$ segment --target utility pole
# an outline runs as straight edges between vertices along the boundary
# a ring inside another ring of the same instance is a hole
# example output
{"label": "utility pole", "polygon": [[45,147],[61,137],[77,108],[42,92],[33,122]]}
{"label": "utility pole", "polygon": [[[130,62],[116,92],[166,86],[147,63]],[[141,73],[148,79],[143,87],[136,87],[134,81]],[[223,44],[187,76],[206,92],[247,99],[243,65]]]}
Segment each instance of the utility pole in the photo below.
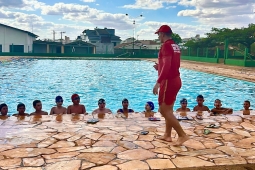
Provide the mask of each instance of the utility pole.
{"label": "utility pole", "polygon": [[62,34],[67,33],[65,32],[60,32],[61,36],[61,43],[63,39],[62,38]]}
{"label": "utility pole", "polygon": [[55,35],[56,33],[53,29],[53,42],[55,42]]}
{"label": "utility pole", "polygon": [[[135,26],[136,22],[134,18],[133,23],[133,43],[132,44],[133,54],[134,56],[134,51],[135,37]],[[143,15],[138,16],[141,17],[143,17]],[[127,17],[129,14],[126,14]],[[136,19],[138,18],[137,16]]]}

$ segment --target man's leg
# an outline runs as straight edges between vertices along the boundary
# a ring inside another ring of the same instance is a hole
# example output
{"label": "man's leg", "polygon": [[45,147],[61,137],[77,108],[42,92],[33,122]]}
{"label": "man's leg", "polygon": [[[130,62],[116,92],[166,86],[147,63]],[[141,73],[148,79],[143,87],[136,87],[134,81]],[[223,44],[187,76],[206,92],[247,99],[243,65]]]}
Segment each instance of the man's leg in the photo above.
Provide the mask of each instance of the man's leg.
{"label": "man's leg", "polygon": [[165,134],[169,136],[169,131],[170,133],[170,138],[171,136],[171,130],[173,127],[176,131],[179,137],[178,138],[174,145],[179,146],[183,144],[183,143],[189,139],[189,138],[183,130],[175,116],[173,114],[173,105],[167,105],[164,103],[163,102],[160,106],[160,110],[163,116],[165,117],[166,121],[166,130]]}
{"label": "man's leg", "polygon": [[[172,127],[168,120],[167,118],[166,120],[165,113],[160,112],[165,119],[165,131],[164,136],[159,139],[164,140],[170,142],[172,141],[171,135]],[[159,110],[162,110],[160,108],[159,106]],[[172,108],[173,110],[173,107]]]}

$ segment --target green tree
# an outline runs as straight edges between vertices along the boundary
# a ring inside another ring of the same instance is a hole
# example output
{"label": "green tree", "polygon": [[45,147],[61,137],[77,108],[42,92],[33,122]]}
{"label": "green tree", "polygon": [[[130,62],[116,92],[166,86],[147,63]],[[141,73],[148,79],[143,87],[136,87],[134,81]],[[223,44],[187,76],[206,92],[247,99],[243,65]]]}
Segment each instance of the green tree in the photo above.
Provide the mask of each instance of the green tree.
{"label": "green tree", "polygon": [[182,43],[182,40],[180,36],[178,35],[180,34],[174,33],[172,34],[172,38],[176,44],[178,44]]}

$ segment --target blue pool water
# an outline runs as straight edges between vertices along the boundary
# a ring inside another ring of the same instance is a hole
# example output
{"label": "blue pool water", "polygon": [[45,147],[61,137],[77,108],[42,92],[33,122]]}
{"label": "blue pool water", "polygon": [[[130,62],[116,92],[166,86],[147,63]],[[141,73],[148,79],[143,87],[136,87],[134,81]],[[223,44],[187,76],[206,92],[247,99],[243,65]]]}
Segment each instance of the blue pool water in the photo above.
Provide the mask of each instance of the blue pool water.
{"label": "blue pool water", "polygon": [[[34,111],[32,104],[33,100],[38,99],[42,101],[43,106],[43,110],[50,112],[51,107],[55,105],[54,100],[57,95],[63,96],[64,100],[64,106],[68,106],[72,103],[70,98],[73,93],[78,93],[81,98],[81,103],[85,105],[89,113],[97,107],[97,102],[99,98],[104,98],[107,104],[106,106],[116,113],[117,108],[121,108],[121,102],[124,97],[130,100],[130,107],[137,111],[143,111],[146,101],[150,100],[154,102],[158,110],[157,101],[157,96],[152,95],[152,89],[157,78],[157,72],[154,70],[152,62],[142,61],[93,60],[33,60],[23,59],[18,61],[7,62],[0,64],[0,103],[5,102],[9,107],[9,114],[15,113],[17,104],[22,101],[26,106],[26,110],[29,114]],[[183,85],[177,97],[175,108],[176,109],[180,106],[179,101],[182,98],[188,98],[188,107],[193,108],[196,103],[196,97],[199,93],[205,96],[205,104],[211,109],[216,98],[222,99],[224,107],[230,107],[236,110],[240,110],[244,100],[250,100],[254,107],[255,92],[254,83],[198,72],[185,69],[181,69],[181,74]]]}

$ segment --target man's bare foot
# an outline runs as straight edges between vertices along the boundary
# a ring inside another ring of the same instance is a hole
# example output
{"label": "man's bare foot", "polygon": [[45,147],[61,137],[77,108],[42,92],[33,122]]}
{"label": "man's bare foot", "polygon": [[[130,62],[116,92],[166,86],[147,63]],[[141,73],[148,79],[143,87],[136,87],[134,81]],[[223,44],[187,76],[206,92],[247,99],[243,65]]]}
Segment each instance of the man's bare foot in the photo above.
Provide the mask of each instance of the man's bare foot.
{"label": "man's bare foot", "polygon": [[160,136],[162,137],[158,137],[157,139],[162,140],[169,142],[172,142],[172,138],[170,137],[164,136]]}
{"label": "man's bare foot", "polygon": [[180,146],[185,142],[190,139],[189,138],[187,135],[183,137],[179,137],[176,142],[173,143],[173,146]]}

